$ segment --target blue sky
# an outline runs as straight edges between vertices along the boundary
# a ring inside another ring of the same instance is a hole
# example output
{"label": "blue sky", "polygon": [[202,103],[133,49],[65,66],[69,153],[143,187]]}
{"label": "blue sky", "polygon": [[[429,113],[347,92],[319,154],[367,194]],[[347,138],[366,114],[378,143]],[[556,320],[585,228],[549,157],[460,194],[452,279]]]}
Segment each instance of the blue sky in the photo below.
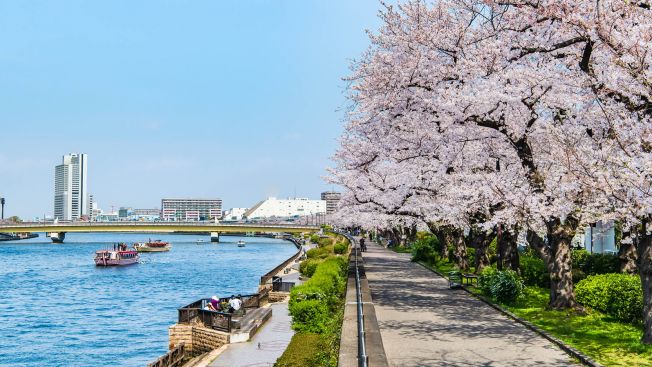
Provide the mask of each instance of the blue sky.
{"label": "blue sky", "polygon": [[53,213],[53,169],[67,152],[81,152],[89,154],[89,189],[103,210],[112,206],[159,207],[161,197],[221,197],[225,207],[248,206],[267,196],[297,196],[317,198],[321,191],[332,188],[322,180],[341,131],[346,103],[343,77],[348,75],[351,60],[359,57],[370,43],[364,29],[376,29],[380,22],[376,15],[381,6],[377,0],[275,1],[22,1],[0,0],[0,195],[7,198],[6,214],[29,218]]}

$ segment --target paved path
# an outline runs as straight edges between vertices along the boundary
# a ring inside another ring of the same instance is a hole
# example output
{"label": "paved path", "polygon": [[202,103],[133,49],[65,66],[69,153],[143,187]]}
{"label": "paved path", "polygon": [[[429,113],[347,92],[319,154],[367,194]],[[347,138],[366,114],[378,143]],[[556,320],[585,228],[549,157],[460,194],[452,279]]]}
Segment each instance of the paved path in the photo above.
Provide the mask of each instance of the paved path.
{"label": "paved path", "polygon": [[294,333],[291,327],[291,319],[288,313],[288,303],[276,303],[271,305],[272,309],[272,316],[254,336],[250,342],[243,343],[229,344],[227,349],[216,358],[210,365],[210,367],[262,367],[273,366],[274,362],[282,355]]}
{"label": "paved path", "polygon": [[411,261],[409,254],[398,254],[370,242],[367,252],[363,253],[366,272],[385,350],[390,366],[564,366],[575,365],[565,353],[548,341],[461,290],[452,290],[448,288],[447,280]]}

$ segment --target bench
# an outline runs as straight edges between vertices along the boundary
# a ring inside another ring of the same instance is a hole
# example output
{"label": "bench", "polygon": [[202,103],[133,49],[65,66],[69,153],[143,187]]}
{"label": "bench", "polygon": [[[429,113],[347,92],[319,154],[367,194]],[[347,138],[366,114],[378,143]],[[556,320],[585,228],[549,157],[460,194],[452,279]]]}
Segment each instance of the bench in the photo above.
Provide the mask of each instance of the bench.
{"label": "bench", "polygon": [[466,281],[466,285],[473,285],[473,281],[474,279],[477,286],[478,277],[477,275],[471,274],[462,274],[462,282],[463,284],[465,280]]}

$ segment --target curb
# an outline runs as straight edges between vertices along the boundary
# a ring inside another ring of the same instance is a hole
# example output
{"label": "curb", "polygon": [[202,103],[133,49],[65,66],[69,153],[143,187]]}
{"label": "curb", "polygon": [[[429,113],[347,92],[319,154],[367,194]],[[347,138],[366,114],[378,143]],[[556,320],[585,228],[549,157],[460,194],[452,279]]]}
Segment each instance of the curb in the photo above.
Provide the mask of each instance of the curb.
{"label": "curb", "polygon": [[[486,304],[506,316],[523,325],[530,330],[538,334],[556,345],[570,356],[576,358],[584,365],[592,367],[605,367],[578,350],[553,336],[547,332],[539,328],[530,322],[523,319],[495,304],[485,297],[473,293],[464,286],[460,287],[470,295]],[[428,270],[435,273],[446,280],[447,278],[438,271],[428,267],[420,262],[415,262],[418,264]]]}

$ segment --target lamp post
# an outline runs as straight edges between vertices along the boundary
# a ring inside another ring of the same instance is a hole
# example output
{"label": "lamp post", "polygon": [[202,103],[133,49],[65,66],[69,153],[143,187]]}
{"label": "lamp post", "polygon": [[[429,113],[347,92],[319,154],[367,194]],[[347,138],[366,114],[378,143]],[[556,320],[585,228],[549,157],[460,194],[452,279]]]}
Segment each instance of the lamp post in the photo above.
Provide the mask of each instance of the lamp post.
{"label": "lamp post", "polygon": [[3,220],[4,218],[4,212],[5,198],[0,198],[0,205],[1,209],[0,216],[0,220]]}

